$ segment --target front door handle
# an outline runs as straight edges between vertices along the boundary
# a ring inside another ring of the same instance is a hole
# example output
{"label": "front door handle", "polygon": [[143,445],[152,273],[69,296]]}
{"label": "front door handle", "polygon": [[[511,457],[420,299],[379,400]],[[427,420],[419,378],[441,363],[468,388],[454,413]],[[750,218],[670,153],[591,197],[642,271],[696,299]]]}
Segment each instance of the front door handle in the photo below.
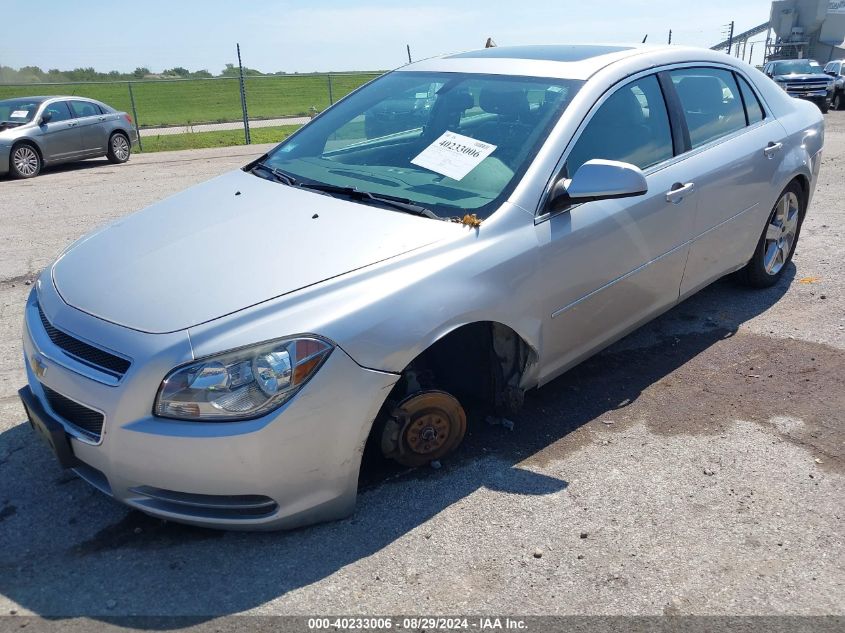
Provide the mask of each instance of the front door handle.
{"label": "front door handle", "polygon": [[771,142],[763,149],[764,153],[767,158],[772,159],[776,153],[780,151],[783,147],[783,143],[779,142]]}
{"label": "front door handle", "polygon": [[671,189],[666,194],[666,201],[675,204],[680,203],[686,195],[693,193],[695,189],[695,185],[693,182],[685,183],[686,184],[678,182],[673,184]]}

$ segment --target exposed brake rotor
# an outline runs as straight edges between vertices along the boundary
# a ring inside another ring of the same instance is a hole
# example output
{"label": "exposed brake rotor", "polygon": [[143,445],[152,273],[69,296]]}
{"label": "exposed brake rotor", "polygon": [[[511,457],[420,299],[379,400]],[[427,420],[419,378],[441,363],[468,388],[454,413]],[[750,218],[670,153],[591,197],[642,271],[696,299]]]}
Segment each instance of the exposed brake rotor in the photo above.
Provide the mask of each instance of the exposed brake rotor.
{"label": "exposed brake rotor", "polygon": [[443,391],[430,390],[415,393],[401,401],[394,409],[391,417],[386,424],[382,436],[381,447],[385,456],[407,466],[416,467],[441,458],[456,448],[464,438],[466,431],[466,415],[463,408],[455,397]]}

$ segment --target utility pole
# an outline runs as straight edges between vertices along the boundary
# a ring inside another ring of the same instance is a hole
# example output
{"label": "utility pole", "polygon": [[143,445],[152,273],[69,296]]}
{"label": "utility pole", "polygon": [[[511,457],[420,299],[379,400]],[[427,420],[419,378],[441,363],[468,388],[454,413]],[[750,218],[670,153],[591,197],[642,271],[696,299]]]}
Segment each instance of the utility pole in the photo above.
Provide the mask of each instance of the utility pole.
{"label": "utility pole", "polygon": [[411,64],[412,62],[412,58],[409,44],[406,44],[407,55],[408,59],[408,63]]}
{"label": "utility pole", "polygon": [[752,63],[754,47],[756,42],[752,41],[750,51],[747,62],[750,64]]}
{"label": "utility pole", "polygon": [[727,54],[730,55],[732,50],[733,39],[734,29],[734,21],[731,21],[729,28]]}
{"label": "utility pole", "polygon": [[670,28],[668,36],[668,44],[671,45],[672,41],[672,31]]}

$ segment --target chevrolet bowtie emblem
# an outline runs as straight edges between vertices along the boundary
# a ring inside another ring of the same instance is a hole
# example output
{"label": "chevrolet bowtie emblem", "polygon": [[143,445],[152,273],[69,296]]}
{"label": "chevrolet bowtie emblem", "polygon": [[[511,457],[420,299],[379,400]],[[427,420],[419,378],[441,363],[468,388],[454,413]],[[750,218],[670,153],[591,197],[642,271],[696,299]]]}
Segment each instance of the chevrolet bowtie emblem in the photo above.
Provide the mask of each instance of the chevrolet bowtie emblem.
{"label": "chevrolet bowtie emblem", "polygon": [[36,354],[31,357],[31,362],[33,370],[37,378],[43,378],[47,371],[47,365],[42,361],[40,357]]}

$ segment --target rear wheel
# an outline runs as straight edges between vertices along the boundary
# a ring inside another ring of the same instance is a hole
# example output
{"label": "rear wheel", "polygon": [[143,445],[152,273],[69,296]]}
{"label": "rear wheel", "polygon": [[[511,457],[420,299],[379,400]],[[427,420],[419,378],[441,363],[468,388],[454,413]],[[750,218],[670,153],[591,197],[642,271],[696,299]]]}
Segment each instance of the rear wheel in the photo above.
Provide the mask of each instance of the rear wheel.
{"label": "rear wheel", "polygon": [[131,146],[128,137],[120,132],[116,132],[110,137],[107,155],[108,160],[113,163],[124,163],[129,159],[131,152]]}
{"label": "rear wheel", "polygon": [[804,194],[798,182],[793,181],[783,192],[770,215],[751,260],[739,273],[740,279],[749,286],[761,288],[770,287],[776,283],[783,274],[794,253],[805,211]]}
{"label": "rear wheel", "polygon": [[42,166],[42,161],[40,155],[33,145],[26,143],[21,143],[13,147],[10,158],[10,170],[13,177],[22,179],[35,177],[40,173]]}
{"label": "rear wheel", "polygon": [[402,400],[394,409],[384,425],[381,435],[381,449],[384,456],[406,466],[415,467],[440,459],[455,449],[462,441],[466,432],[466,414],[458,400],[452,395],[442,391],[430,390],[415,393]]}
{"label": "rear wheel", "polygon": [[845,98],[843,98],[843,90],[837,90],[834,95],[831,106],[832,110],[840,110],[845,109]]}

